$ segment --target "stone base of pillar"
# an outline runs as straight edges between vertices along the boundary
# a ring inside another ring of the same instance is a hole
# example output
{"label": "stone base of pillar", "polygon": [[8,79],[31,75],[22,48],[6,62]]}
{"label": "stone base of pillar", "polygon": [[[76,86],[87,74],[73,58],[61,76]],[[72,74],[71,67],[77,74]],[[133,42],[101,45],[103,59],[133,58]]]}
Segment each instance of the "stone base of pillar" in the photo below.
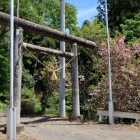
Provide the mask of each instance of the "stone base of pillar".
{"label": "stone base of pillar", "polygon": [[79,115],[81,116],[71,116],[70,119],[72,121],[79,121],[83,120],[83,115]]}

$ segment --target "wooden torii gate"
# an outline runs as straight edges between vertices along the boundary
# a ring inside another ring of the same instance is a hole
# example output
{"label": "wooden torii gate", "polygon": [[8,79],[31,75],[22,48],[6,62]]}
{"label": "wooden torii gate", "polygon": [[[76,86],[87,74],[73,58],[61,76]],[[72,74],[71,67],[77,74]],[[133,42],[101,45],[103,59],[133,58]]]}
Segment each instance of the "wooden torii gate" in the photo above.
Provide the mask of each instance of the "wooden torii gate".
{"label": "wooden torii gate", "polygon": [[[73,113],[74,117],[79,117],[80,115],[80,108],[79,93],[79,89],[78,70],[78,58],[76,57],[77,55],[77,44],[85,47],[93,49],[95,46],[96,48],[96,43],[91,41],[87,40],[68,34],[61,32],[57,30],[34,23],[23,19],[14,17],[14,25],[17,27],[21,27],[26,31],[38,34],[42,36],[48,37],[62,41],[63,41],[67,42],[71,44],[71,53],[67,52],[64,52],[56,50],[45,48],[38,46],[26,43],[23,42],[22,34],[22,30],[18,30],[16,40],[15,47],[16,45],[15,50],[18,55],[17,58],[15,55],[15,62],[16,60],[15,69],[17,71],[15,74],[15,78],[17,78],[15,81],[16,89],[14,95],[16,97],[18,96],[19,100],[21,97],[21,78],[22,72],[21,74],[22,66],[21,68],[22,58],[22,53],[21,55],[22,50],[22,46],[25,46],[31,49],[43,51],[53,54],[63,57],[74,57],[74,58],[71,63],[71,67],[72,85],[72,95]],[[8,25],[10,20],[10,15],[0,12],[0,23]],[[15,106],[17,109],[17,124],[20,124],[20,104],[18,101],[14,100],[15,104]]]}

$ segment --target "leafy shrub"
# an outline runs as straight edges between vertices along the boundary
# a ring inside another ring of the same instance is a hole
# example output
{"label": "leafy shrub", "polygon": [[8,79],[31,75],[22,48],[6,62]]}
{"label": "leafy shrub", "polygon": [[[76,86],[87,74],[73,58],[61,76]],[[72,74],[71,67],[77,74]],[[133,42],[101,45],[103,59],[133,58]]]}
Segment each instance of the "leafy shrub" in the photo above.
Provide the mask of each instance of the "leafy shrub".
{"label": "leafy shrub", "polygon": [[41,105],[40,101],[35,95],[33,90],[29,90],[28,88],[24,87],[22,91],[21,107],[21,112],[23,115],[27,115],[38,114],[40,113],[42,108],[41,109]]}
{"label": "leafy shrub", "polygon": [[28,69],[27,71],[27,69],[23,68],[22,78],[22,82],[25,87],[32,88],[34,86],[35,82],[33,77],[30,73]]}
{"label": "leafy shrub", "polygon": [[48,116],[58,116],[59,112],[58,111],[58,107],[57,109],[55,108],[49,107],[51,108],[46,108],[45,111],[45,115]]}
{"label": "leafy shrub", "polygon": [[66,115],[67,117],[71,117],[73,112],[72,107],[72,94],[68,91],[70,90],[66,91],[65,99],[66,101]]}
{"label": "leafy shrub", "polygon": [[[45,109],[45,113],[44,114],[48,116],[48,115],[51,116],[58,116],[59,114],[59,93],[55,91],[48,99],[47,104],[47,108]],[[71,114],[72,116],[72,98],[71,94],[66,92],[65,96],[66,106],[65,104],[66,110],[66,115],[68,118]]]}
{"label": "leafy shrub", "polygon": [[0,110],[5,110],[7,107],[7,105],[1,102],[0,103]]}
{"label": "leafy shrub", "polygon": [[58,116],[59,114],[58,108],[59,102],[59,93],[58,92],[54,92],[50,97],[49,99],[48,97],[47,106],[45,110],[45,113],[44,114],[48,116]]}

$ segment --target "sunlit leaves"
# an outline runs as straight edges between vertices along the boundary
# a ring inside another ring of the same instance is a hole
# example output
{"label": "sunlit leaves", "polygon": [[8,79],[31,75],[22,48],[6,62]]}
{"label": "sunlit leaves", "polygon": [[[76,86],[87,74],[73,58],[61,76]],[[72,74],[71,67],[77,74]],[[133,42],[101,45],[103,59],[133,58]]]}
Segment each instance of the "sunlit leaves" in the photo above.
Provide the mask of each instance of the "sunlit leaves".
{"label": "sunlit leaves", "polygon": [[124,22],[126,23],[121,25],[121,26],[123,34],[126,36],[126,40],[129,42],[133,42],[140,38],[140,14],[137,14],[134,19],[129,19]]}

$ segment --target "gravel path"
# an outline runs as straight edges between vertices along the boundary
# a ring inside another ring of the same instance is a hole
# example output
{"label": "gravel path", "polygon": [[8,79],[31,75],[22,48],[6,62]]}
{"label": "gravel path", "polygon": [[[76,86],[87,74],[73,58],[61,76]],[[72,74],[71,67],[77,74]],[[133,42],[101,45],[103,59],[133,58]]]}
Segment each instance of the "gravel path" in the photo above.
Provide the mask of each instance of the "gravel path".
{"label": "gravel path", "polygon": [[112,126],[104,124],[88,123],[75,122],[71,122],[67,120],[63,120],[58,118],[53,118],[39,117],[35,117],[33,118],[22,118],[22,121],[25,125],[25,133],[28,134],[32,135],[38,140],[140,140],[140,130],[139,128],[132,125],[114,125]]}

